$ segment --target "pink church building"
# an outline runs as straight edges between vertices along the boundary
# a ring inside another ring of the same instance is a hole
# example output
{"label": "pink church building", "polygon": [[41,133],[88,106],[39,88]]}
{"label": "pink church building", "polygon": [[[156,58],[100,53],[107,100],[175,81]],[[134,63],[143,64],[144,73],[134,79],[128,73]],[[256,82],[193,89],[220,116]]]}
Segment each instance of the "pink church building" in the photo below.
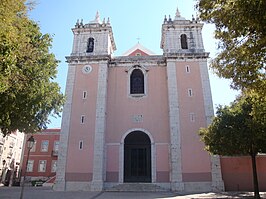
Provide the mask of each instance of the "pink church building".
{"label": "pink church building", "polygon": [[123,55],[114,57],[113,53],[116,49],[115,41],[109,19],[101,21],[98,14],[93,21],[86,24],[78,21],[72,30],[74,37],[72,53],[66,58],[69,65],[66,88],[67,100],[64,107],[60,139],[60,143],[55,190],[86,190],[90,191],[113,190],[126,190],[134,186],[142,189],[157,190],[169,190],[183,192],[213,191],[224,190],[224,185],[221,173],[220,160],[219,156],[211,156],[204,150],[204,146],[197,133],[200,127],[205,127],[210,123],[213,116],[213,107],[207,65],[209,53],[204,50],[202,35],[203,24],[195,19],[189,20],[182,18],[177,8],[176,16],[172,19],[165,17],[162,27],[160,44],[164,55],[156,55],[138,43]]}

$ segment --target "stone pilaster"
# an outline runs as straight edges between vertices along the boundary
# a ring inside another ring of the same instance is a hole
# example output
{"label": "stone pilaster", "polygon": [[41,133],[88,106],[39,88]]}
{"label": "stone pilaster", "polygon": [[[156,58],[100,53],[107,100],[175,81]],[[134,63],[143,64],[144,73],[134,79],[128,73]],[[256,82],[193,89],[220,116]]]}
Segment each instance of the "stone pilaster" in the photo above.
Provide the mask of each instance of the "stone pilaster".
{"label": "stone pilaster", "polygon": [[220,157],[217,155],[212,155],[211,158],[212,177],[212,191],[217,192],[225,191],[224,190],[224,183],[222,179],[221,167],[220,162]]}
{"label": "stone pilaster", "polygon": [[212,119],[214,115],[213,104],[211,90],[209,77],[207,64],[207,60],[203,60],[199,62],[200,67],[200,71],[202,87],[204,102],[205,113],[206,119],[206,124],[209,125],[212,121]]}
{"label": "stone pilaster", "polygon": [[[200,62],[200,71],[203,90],[204,104],[205,109],[206,121],[207,125],[208,125],[212,122],[212,118],[214,115],[212,98],[211,93],[210,83],[207,65],[207,60]],[[222,179],[221,169],[220,162],[220,157],[218,156],[211,156],[211,160],[212,180],[212,190],[215,191],[223,191],[224,189],[224,183]]]}
{"label": "stone pilaster", "polygon": [[72,101],[73,90],[75,78],[75,73],[76,67],[70,64],[69,65],[66,88],[65,95],[66,93],[66,103],[65,101],[62,117],[61,129],[60,136],[60,141],[58,159],[57,164],[56,179],[54,187],[54,190],[59,191],[65,191],[65,183],[66,185],[65,176],[66,171],[67,157],[68,141],[70,130],[70,118],[71,113]]}
{"label": "stone pilaster", "polygon": [[170,155],[171,155],[170,159],[171,173],[170,172],[171,189],[174,191],[183,191],[184,189],[184,185],[182,181],[181,156],[181,150],[180,129],[179,109],[178,98],[178,94],[176,70],[176,61],[174,60],[168,59],[167,62],[167,67],[168,89],[168,95],[169,111],[170,133],[171,144],[170,149]]}
{"label": "stone pilaster", "polygon": [[94,191],[101,191],[103,188],[104,177],[105,169],[104,164],[105,166],[105,148],[106,114],[107,92],[108,65],[108,61],[102,61],[99,63],[98,82],[97,98],[96,109],[95,134],[94,141],[94,147],[93,168],[93,180],[91,186],[91,190]]}

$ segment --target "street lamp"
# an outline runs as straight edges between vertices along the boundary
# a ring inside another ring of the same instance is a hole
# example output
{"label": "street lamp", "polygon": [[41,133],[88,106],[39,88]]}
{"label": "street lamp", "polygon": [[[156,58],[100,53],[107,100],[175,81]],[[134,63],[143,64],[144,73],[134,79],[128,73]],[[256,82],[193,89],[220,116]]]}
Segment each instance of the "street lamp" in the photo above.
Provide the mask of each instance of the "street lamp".
{"label": "street lamp", "polygon": [[20,197],[20,199],[23,199],[23,195],[25,182],[27,169],[29,157],[30,151],[34,145],[35,141],[33,136],[31,136],[27,141],[27,147],[28,151],[27,152],[26,165],[25,169],[24,174],[22,185]]}

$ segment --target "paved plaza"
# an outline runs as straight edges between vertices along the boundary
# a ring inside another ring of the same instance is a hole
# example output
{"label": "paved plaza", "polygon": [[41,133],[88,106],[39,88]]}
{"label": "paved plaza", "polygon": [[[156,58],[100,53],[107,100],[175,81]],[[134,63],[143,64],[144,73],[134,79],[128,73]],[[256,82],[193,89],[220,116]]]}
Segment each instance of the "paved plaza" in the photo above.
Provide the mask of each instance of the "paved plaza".
{"label": "paved plaza", "polygon": [[[69,192],[60,192],[54,191],[50,188],[46,187],[25,187],[24,192],[24,199],[136,199],[191,199],[204,198],[206,199],[217,198],[221,199],[226,198],[252,198],[252,193],[229,192],[223,193],[212,193],[190,194],[183,194],[167,192],[87,192],[83,191]],[[0,187],[0,199],[19,199],[21,188],[19,187]],[[262,198],[266,198],[266,192],[261,193]]]}

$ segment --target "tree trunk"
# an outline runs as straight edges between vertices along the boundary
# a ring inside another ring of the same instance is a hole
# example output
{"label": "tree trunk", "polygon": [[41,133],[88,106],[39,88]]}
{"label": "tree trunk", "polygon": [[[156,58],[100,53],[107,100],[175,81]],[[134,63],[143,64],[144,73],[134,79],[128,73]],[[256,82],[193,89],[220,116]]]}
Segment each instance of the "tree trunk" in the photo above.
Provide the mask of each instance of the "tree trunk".
{"label": "tree trunk", "polygon": [[254,194],[254,198],[256,199],[260,199],[259,188],[257,173],[256,160],[256,153],[251,153],[252,165],[253,174],[253,178]]}

